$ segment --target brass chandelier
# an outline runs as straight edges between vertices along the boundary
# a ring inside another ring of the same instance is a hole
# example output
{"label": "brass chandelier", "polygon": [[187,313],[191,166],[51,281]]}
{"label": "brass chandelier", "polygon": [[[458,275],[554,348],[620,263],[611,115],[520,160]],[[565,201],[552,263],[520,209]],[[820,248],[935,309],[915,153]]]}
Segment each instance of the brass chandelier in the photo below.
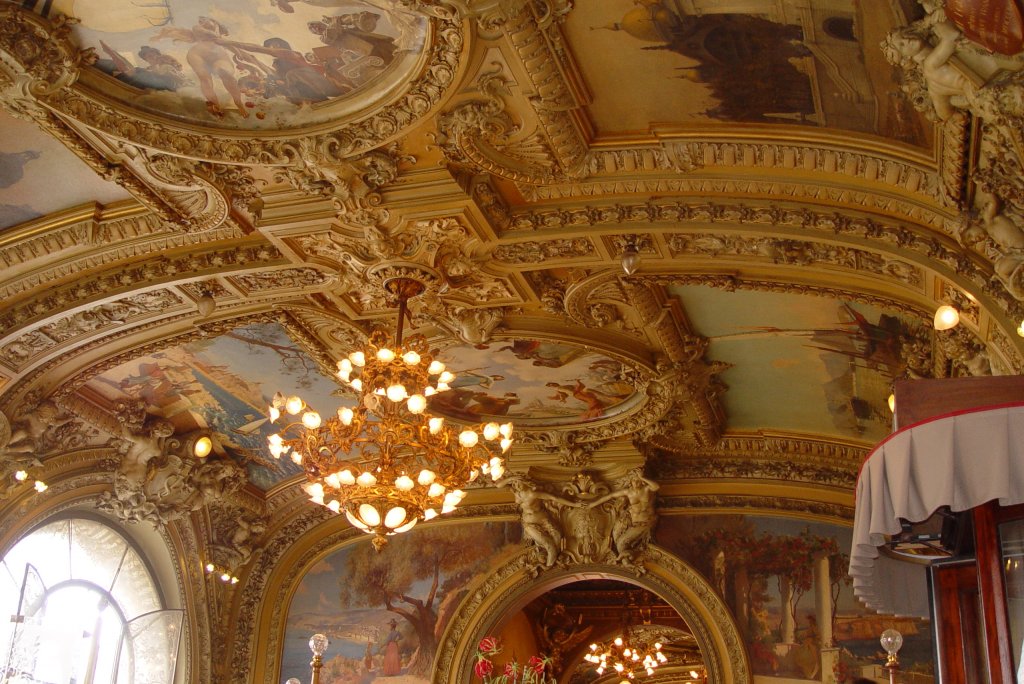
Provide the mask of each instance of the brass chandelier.
{"label": "brass chandelier", "polygon": [[666,657],[661,651],[663,645],[659,642],[648,644],[634,640],[631,630],[627,627],[621,636],[617,636],[612,642],[605,644],[594,643],[590,645],[588,653],[584,655],[584,660],[597,666],[596,671],[599,676],[608,670],[614,670],[621,679],[619,684],[628,684],[639,676],[645,674],[650,677],[659,665],[667,661]]}
{"label": "brass chandelier", "polygon": [[423,292],[423,284],[411,278],[395,278],[385,285],[399,301],[397,330],[393,344],[385,330],[375,330],[364,347],[338,362],[338,377],[355,391],[358,400],[353,407],[344,406],[327,419],[308,407],[300,397],[276,394],[269,409],[269,419],[275,423],[284,415],[296,417],[279,432],[268,437],[269,451],[276,459],[286,455],[303,468],[309,482],[303,486],[312,501],[344,515],[352,525],[373,536],[374,547],[379,551],[387,542],[387,536],[408,531],[418,523],[453,511],[466,495],[463,488],[482,474],[498,480],[504,472],[503,456],[512,445],[512,424],[491,422],[470,426],[447,425],[442,417],[431,417],[426,411],[429,396],[448,390],[455,376],[430,352],[426,338],[419,334],[402,339],[408,299]]}

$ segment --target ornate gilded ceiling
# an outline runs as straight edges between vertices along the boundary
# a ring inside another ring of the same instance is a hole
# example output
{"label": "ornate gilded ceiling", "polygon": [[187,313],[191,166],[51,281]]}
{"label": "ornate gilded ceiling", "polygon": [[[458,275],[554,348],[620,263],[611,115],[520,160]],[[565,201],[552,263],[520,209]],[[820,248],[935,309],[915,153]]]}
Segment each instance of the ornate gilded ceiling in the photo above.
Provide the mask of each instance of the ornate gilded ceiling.
{"label": "ornate gilded ceiling", "polygon": [[[940,15],[913,2],[732,2],[725,13],[712,3],[683,0],[275,0],[261,3],[179,0],[113,8],[96,0],[0,3],[0,298],[0,474],[36,455],[57,499],[82,486],[106,491],[106,509],[126,520],[176,520],[203,509],[206,522],[179,544],[207,548],[226,567],[246,563],[259,537],[265,552],[233,614],[250,627],[268,571],[298,534],[322,520],[299,501],[296,469],[263,453],[265,404],[275,391],[299,391],[328,410],[348,400],[331,377],[335,361],[396,314],[384,284],[398,276],[422,281],[426,292],[412,303],[412,327],[428,336],[463,383],[433,407],[456,420],[509,415],[520,433],[509,468],[558,482],[585,468],[614,479],[640,463],[662,484],[658,505],[674,509],[765,510],[837,521],[851,517],[853,481],[866,450],[889,431],[887,398],[894,379],[1024,372],[1024,195],[1020,159],[1024,111],[1019,62],[955,35]],[[130,505],[107,490],[122,477],[125,451],[167,428],[181,445],[202,429],[215,432],[219,471],[189,470],[175,495]],[[513,515],[509,494],[476,490],[467,502],[487,514]],[[943,302],[960,308],[961,325],[936,333],[931,314]],[[640,253],[640,269],[627,276],[619,258],[631,246]],[[255,531],[235,543],[228,519]],[[232,650],[243,670],[252,642]]]}

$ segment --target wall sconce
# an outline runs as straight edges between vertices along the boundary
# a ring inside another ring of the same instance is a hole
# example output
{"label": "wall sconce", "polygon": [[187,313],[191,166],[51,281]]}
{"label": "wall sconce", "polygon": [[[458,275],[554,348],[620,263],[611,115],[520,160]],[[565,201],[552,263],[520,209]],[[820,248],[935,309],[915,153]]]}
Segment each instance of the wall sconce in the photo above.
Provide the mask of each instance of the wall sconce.
{"label": "wall sconce", "polygon": [[942,305],[936,310],[933,323],[935,330],[940,331],[948,330],[957,326],[960,318],[959,311],[951,305]]}

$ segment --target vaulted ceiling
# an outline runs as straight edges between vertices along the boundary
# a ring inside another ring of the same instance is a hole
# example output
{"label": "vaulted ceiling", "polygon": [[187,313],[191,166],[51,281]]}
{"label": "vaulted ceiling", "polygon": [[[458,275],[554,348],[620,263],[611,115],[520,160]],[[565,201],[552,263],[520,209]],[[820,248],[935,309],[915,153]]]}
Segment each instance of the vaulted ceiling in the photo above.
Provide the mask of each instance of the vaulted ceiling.
{"label": "vaulted ceiling", "polygon": [[[1021,193],[1016,62],[961,39],[954,59],[922,70],[921,49],[944,49],[947,25],[910,0],[706,3],[690,0],[381,0],[170,1],[115,9],[94,0],[0,5],[0,261],[0,401],[9,456],[29,437],[40,456],[106,444],[143,420],[167,419],[179,436],[212,429],[216,452],[245,468],[247,482],[232,499],[248,515],[285,521],[301,507],[298,469],[267,456],[262,414],[273,392],[299,390],[330,411],[339,388],[330,378],[335,363],[378,325],[394,326],[395,304],[385,285],[397,276],[418,279],[427,291],[413,302],[412,323],[466,381],[433,408],[459,421],[509,415],[519,430],[510,468],[556,482],[584,468],[615,476],[644,462],[674,505],[786,506],[848,519],[854,478],[867,449],[889,432],[893,380],[1024,371]],[[960,309],[960,326],[938,333],[931,325],[935,308],[948,303]],[[44,458],[39,470],[56,483],[75,461]],[[48,429],[32,422],[42,405],[57,417]],[[469,502],[508,501],[507,495],[480,491]],[[635,249],[640,265],[627,275],[621,257]]]}

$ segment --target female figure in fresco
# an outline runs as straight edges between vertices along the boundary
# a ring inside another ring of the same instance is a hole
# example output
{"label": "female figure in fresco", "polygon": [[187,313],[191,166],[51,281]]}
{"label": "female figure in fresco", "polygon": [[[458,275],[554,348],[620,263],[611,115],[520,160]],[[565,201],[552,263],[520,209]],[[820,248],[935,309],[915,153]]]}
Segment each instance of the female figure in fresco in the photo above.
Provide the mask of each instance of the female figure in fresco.
{"label": "female figure in fresco", "polygon": [[393,619],[389,622],[390,630],[385,637],[380,649],[383,653],[382,676],[395,676],[401,673],[401,661],[398,643],[402,637],[397,628],[397,621]]}

